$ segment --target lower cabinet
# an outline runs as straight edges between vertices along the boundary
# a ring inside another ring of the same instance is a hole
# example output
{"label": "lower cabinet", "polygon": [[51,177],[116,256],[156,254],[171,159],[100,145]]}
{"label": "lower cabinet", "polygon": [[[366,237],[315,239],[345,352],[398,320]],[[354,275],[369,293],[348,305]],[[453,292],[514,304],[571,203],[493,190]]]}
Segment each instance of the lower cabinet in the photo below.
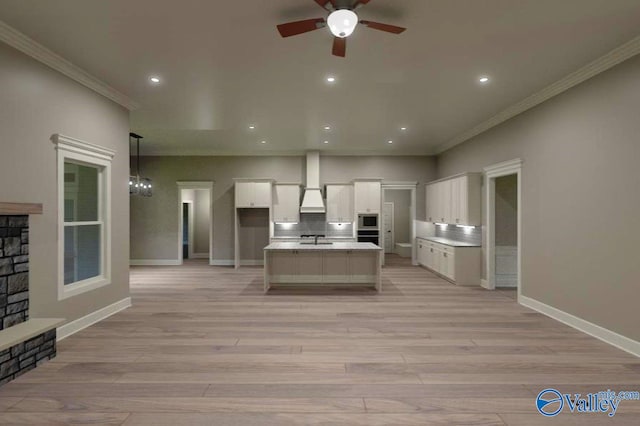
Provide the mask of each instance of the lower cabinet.
{"label": "lower cabinet", "polygon": [[480,247],[454,247],[429,241],[424,239],[418,238],[416,242],[417,246],[417,259],[419,264],[425,267],[450,281],[460,285],[480,285],[481,275],[481,251]]}
{"label": "lower cabinet", "polygon": [[275,284],[296,283],[300,284],[309,283],[364,284],[377,284],[378,280],[380,256],[378,251],[341,250],[314,251],[296,250],[285,250],[268,253],[268,266],[269,282]]}

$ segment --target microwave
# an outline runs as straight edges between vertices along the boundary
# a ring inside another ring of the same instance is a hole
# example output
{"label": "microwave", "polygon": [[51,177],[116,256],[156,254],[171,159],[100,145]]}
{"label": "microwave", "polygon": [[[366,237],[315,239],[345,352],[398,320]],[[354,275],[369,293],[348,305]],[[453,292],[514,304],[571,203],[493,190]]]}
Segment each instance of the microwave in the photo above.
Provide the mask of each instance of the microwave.
{"label": "microwave", "polygon": [[379,230],[378,221],[378,214],[359,214],[358,217],[358,230]]}

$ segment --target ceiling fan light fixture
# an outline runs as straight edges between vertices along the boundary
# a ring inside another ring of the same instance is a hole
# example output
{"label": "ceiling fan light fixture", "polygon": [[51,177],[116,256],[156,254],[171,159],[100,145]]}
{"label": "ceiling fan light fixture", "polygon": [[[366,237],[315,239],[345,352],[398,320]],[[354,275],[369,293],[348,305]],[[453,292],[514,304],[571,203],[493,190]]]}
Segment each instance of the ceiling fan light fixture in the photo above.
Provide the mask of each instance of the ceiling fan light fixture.
{"label": "ceiling fan light fixture", "polygon": [[327,23],[330,30],[333,35],[340,38],[345,38],[351,35],[354,31],[359,21],[357,14],[350,10],[346,9],[340,9],[331,13],[327,19]]}

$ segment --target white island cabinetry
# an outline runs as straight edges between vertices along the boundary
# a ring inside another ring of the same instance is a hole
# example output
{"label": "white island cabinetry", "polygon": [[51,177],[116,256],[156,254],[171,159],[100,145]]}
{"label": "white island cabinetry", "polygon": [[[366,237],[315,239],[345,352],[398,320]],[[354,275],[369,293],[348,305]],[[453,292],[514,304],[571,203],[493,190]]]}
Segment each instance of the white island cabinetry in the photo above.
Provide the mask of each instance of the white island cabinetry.
{"label": "white island cabinetry", "polygon": [[279,242],[271,244],[265,248],[265,266],[264,289],[266,293],[274,285],[328,284],[371,285],[381,292],[381,248],[373,244],[368,243],[340,242],[322,245],[318,245],[289,242]]}

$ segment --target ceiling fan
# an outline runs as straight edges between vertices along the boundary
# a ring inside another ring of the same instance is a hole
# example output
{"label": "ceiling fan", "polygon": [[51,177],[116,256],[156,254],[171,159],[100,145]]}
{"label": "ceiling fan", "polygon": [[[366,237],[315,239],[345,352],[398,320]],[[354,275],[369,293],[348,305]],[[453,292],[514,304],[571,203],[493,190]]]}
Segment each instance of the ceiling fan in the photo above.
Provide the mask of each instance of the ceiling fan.
{"label": "ceiling fan", "polygon": [[334,36],[334,40],[332,54],[341,57],[346,57],[346,38],[353,33],[358,24],[374,29],[395,34],[400,34],[407,29],[401,27],[359,19],[355,11],[362,6],[367,4],[372,0],[357,0],[350,5],[345,7],[344,4],[350,2],[343,2],[339,0],[313,0],[330,13],[327,19],[321,18],[310,19],[282,24],[277,26],[278,30],[283,38],[301,34],[319,29],[328,26],[331,32]]}

